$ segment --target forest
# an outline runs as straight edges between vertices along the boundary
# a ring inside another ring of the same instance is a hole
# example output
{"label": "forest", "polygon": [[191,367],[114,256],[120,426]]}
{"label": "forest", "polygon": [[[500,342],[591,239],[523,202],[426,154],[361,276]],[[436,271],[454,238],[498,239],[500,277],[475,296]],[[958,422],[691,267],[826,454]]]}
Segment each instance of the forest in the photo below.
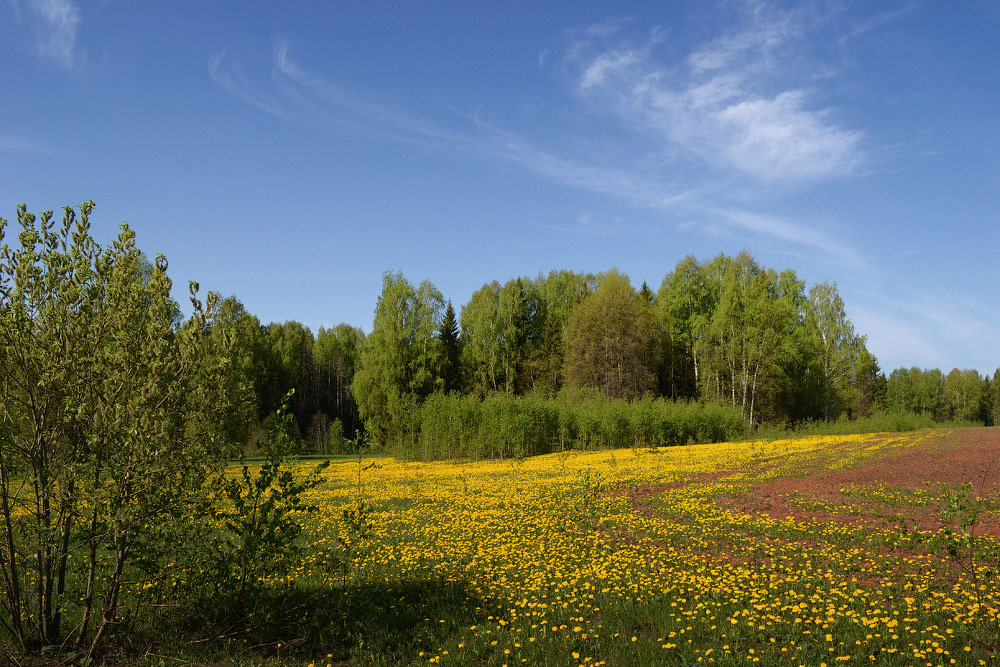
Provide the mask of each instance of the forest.
{"label": "forest", "polygon": [[734,257],[721,254],[707,261],[687,256],[665,275],[656,292],[614,269],[594,274],[561,270],[485,284],[457,309],[428,279],[414,286],[401,272],[385,272],[370,334],[346,324],[314,333],[297,321],[263,324],[233,296],[222,300],[218,325],[234,330],[237,356],[231,361],[256,400],[253,410],[231,435],[251,446],[284,395],[291,389],[295,437],[309,453],[347,452],[355,442],[413,458],[519,456],[575,447],[671,444],[732,439],[772,426],[802,428],[818,422],[846,424],[875,415],[916,415],[924,425],[952,421],[994,425],[1000,409],[1000,375],[982,377],[977,370],[900,368],[885,374],[848,317],[835,283],[806,284],[791,270],[778,271],[762,266],[745,251]]}

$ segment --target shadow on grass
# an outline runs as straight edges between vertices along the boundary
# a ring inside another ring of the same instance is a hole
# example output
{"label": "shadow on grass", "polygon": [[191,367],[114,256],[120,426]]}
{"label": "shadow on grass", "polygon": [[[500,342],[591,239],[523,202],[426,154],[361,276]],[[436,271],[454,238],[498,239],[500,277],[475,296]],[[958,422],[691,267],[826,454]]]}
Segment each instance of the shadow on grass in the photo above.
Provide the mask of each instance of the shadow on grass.
{"label": "shadow on grass", "polygon": [[[435,581],[399,581],[390,583],[337,586],[304,585],[262,591],[241,601],[234,596],[221,596],[192,608],[172,610],[170,618],[160,617],[159,636],[149,636],[150,648],[142,650],[147,656],[167,656],[201,663],[237,664],[284,663],[325,665],[329,663],[397,664],[415,662],[420,651],[434,651],[485,618],[483,601],[468,594],[464,584]],[[165,627],[175,628],[164,636]]]}

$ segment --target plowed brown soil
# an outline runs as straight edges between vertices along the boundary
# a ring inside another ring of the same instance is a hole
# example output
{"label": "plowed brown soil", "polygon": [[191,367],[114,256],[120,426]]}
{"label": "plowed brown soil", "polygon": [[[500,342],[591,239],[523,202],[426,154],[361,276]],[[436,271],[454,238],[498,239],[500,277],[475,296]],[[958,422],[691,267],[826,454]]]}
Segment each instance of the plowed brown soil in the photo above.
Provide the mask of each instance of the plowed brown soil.
{"label": "plowed brown soil", "polygon": [[[940,527],[939,507],[933,503],[923,507],[901,507],[887,506],[869,499],[846,498],[840,489],[852,485],[866,487],[882,484],[892,488],[921,489],[940,494],[942,484],[953,490],[968,482],[977,496],[996,498],[1000,492],[1000,427],[955,429],[943,439],[934,438],[899,453],[875,460],[853,469],[824,472],[800,478],[778,478],[756,485],[748,494],[720,499],[723,504],[744,512],[766,514],[776,518],[792,516],[798,519],[870,523],[884,525],[899,517],[905,518],[913,526],[925,531]],[[992,512],[981,516],[976,526],[976,534],[1000,537],[1000,519]],[[789,501],[793,499],[819,501],[839,506],[840,511],[822,511],[804,510]]]}

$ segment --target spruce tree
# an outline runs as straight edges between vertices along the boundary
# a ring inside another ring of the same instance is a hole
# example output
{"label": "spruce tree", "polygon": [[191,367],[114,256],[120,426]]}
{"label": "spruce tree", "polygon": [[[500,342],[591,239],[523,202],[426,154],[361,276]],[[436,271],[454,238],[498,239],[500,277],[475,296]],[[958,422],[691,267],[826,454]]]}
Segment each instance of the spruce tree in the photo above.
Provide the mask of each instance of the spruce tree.
{"label": "spruce tree", "polygon": [[639,291],[639,295],[645,302],[647,304],[651,306],[655,305],[655,295],[650,288],[646,282],[644,281]]}
{"label": "spruce tree", "polygon": [[461,354],[459,330],[457,319],[450,299],[446,308],[444,319],[439,330],[439,338],[442,344],[444,357],[442,373],[445,393],[461,391]]}

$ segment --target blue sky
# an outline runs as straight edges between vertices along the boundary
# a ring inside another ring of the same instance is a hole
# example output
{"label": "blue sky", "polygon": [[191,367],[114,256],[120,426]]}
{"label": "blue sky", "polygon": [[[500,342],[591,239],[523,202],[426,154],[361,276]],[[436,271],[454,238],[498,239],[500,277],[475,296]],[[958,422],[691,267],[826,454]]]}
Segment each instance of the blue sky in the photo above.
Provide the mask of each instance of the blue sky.
{"label": "blue sky", "polygon": [[265,322],[298,319],[315,329],[344,321],[369,330],[384,270],[402,270],[413,283],[428,277],[458,308],[485,282],[562,268],[595,272],[615,267],[655,288],[685,254],[702,258],[748,250],[765,266],[794,269],[806,282],[837,282],[851,318],[887,371],[900,366],[995,369],[1000,365],[1000,149],[1000,4],[991,1],[944,3],[761,2],[547,3],[283,3],[0,0],[0,215],[11,220],[20,201],[37,211],[95,199],[95,234],[106,242],[127,219],[147,254],[166,253],[179,298],[189,280],[240,300]]}

